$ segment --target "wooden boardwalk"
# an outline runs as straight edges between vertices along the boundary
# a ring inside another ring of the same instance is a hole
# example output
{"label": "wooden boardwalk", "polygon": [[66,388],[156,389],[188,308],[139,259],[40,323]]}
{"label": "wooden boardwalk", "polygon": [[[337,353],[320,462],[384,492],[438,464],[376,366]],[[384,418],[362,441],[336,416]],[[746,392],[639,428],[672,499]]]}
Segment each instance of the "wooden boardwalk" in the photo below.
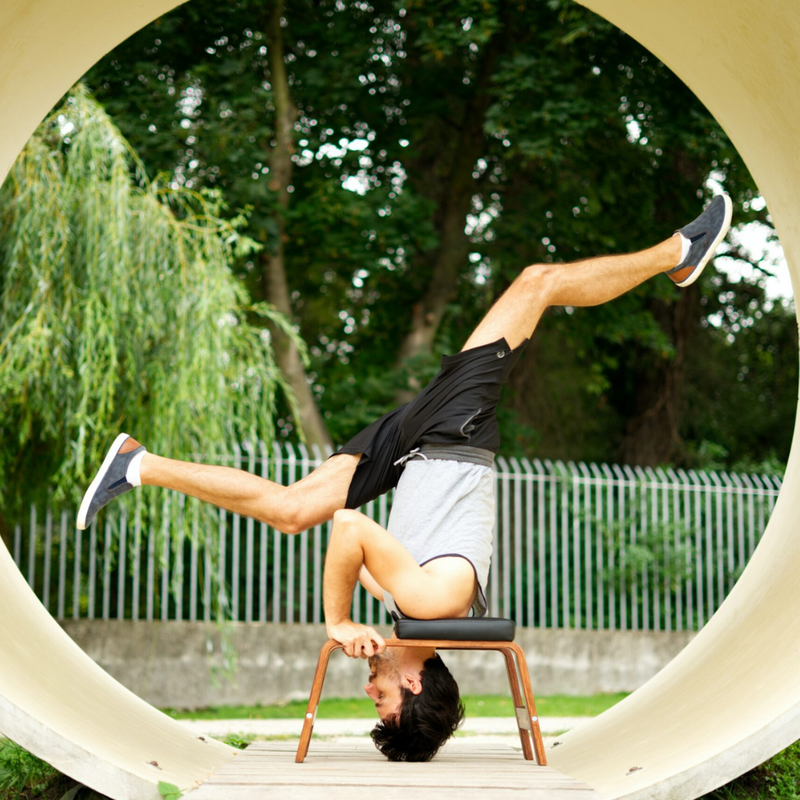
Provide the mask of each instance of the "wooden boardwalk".
{"label": "wooden boardwalk", "polygon": [[313,740],[305,763],[294,763],[297,742],[255,742],[187,796],[193,800],[259,800],[263,798],[291,798],[295,800],[351,800],[367,790],[383,800],[410,800],[424,794],[441,798],[468,800],[523,797],[527,800],[600,800],[600,796],[589,787],[548,767],[540,767],[523,759],[520,749],[503,744],[472,743],[465,737],[451,740],[431,763],[391,763],[378,753],[370,741],[362,739],[327,741]]}

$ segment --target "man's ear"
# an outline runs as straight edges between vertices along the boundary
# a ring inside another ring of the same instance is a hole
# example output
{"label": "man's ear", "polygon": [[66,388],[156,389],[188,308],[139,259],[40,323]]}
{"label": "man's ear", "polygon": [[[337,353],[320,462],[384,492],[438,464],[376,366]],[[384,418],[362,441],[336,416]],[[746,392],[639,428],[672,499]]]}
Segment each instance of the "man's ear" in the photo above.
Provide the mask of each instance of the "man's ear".
{"label": "man's ear", "polygon": [[419,673],[407,672],[401,676],[400,681],[401,686],[410,690],[415,695],[419,695],[422,690],[422,681]]}

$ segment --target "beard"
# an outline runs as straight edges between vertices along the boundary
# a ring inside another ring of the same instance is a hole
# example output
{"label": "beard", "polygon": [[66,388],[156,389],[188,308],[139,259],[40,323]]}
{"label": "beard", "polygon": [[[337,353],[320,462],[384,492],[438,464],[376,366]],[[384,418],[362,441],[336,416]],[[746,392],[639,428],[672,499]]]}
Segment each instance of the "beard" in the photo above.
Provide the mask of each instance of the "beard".
{"label": "beard", "polygon": [[387,650],[384,653],[371,656],[368,660],[368,664],[370,669],[370,673],[376,676],[394,677],[400,674],[397,666],[395,654]]}

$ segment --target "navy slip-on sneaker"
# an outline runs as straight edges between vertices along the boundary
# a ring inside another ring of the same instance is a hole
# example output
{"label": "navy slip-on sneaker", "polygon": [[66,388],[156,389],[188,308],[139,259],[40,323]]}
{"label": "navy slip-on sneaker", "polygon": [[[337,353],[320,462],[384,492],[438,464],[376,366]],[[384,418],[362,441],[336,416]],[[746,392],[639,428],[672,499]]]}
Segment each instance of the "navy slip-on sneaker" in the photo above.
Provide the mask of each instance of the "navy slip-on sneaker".
{"label": "navy slip-on sneaker", "polygon": [[116,439],[105,457],[101,467],[84,496],[79,509],[76,527],[81,530],[86,529],[100,510],[113,499],[136,487],[127,481],[127,467],[134,456],[141,452],[146,451],[144,447],[127,434],[122,433]]}
{"label": "navy slip-on sneaker", "polygon": [[690,241],[690,249],[685,259],[666,274],[680,287],[689,286],[697,280],[708,262],[712,257],[717,247],[724,238],[730,226],[732,214],[732,203],[728,194],[721,194],[714,198],[700,216],[677,232],[681,234]]}

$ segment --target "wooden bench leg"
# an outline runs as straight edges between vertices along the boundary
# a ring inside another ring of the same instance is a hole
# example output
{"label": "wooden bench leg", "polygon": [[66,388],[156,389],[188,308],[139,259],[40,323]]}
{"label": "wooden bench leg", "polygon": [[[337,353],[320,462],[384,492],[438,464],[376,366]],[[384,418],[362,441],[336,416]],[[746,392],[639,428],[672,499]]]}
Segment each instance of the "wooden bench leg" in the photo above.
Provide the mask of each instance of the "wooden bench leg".
{"label": "wooden bench leg", "polygon": [[516,719],[525,760],[533,760],[533,753],[531,745],[531,727],[530,716],[521,692],[517,675],[517,667],[511,651],[507,648],[502,648],[501,651],[505,659],[510,687],[515,707]]}
{"label": "wooden bench leg", "polygon": [[331,654],[337,649],[341,649],[342,645],[334,640],[329,640],[321,649],[311,691],[299,744],[295,759],[296,763],[302,763],[306,757],[309,747],[327,668]]}
{"label": "wooden bench leg", "polygon": [[519,669],[519,673],[528,713],[531,734],[537,762],[541,766],[547,766],[547,760],[543,743],[539,721],[535,706],[535,702],[524,652],[520,646],[515,643],[509,643],[509,649],[515,653]]}

